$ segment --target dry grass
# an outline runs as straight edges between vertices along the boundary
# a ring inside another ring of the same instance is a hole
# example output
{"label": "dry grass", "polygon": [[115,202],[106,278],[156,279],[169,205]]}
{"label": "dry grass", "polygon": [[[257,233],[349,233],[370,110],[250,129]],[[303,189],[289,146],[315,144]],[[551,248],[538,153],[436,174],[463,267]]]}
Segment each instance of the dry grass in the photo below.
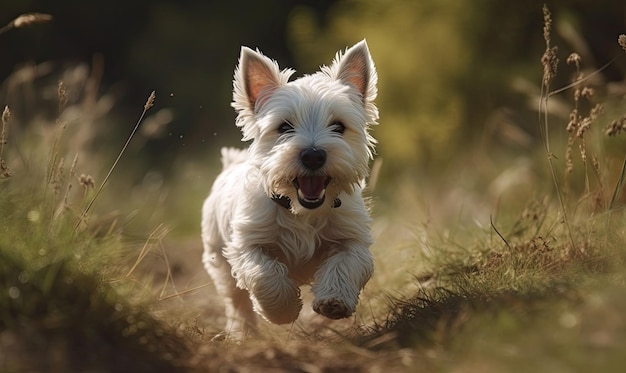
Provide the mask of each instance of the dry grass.
{"label": "dry grass", "polygon": [[154,104],[156,97],[155,91],[152,91],[145,104],[142,112],[134,127],[116,158],[93,197],[81,213],[75,226],[75,230],[78,230],[83,222],[88,213],[105,186],[131,141],[135,135],[147,112]]}

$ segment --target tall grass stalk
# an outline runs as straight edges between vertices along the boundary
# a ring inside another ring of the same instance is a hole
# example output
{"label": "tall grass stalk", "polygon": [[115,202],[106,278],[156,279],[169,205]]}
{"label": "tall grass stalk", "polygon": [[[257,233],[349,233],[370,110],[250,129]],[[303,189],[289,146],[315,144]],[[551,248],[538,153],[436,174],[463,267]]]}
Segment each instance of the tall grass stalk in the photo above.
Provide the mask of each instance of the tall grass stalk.
{"label": "tall grass stalk", "polygon": [[[608,207],[609,215],[615,206],[616,199],[618,198],[619,194],[623,187],[624,181],[626,177],[626,154],[622,163],[621,172],[615,187]],[[624,130],[626,122],[626,115],[623,115],[621,118],[612,122],[605,131],[607,135],[611,136],[615,135]],[[618,37],[618,43],[626,53],[626,35],[620,34]]]}
{"label": "tall grass stalk", "polygon": [[147,112],[153,105],[156,97],[155,91],[152,91],[145,104],[142,112],[134,127],[111,167],[94,195],[88,204],[79,216],[78,220],[73,231],[77,232],[91,208],[100,194],[127,148],[130,142],[134,136]]}
{"label": "tall grass stalk", "polygon": [[556,46],[552,47],[550,34],[552,23],[551,14],[546,4],[543,7],[544,23],[543,34],[546,45],[546,49],[541,59],[544,71],[541,88],[539,114],[540,122],[544,125],[540,129],[544,147],[546,153],[552,180],[553,181],[563,217],[563,221],[573,248],[576,247],[568,217],[567,211],[563,195],[561,192],[558,179],[553,161],[554,155],[550,149],[548,106],[550,94],[550,86],[553,79],[556,75],[559,60],[556,54],[558,49]]}
{"label": "tall grass stalk", "polygon": [[621,191],[626,177],[626,154],[625,156],[622,165],[621,172],[615,187],[608,207],[609,211],[613,210],[615,203],[620,191]]}
{"label": "tall grass stalk", "polygon": [[9,107],[6,105],[2,114],[2,120],[1,118],[2,125],[0,135],[0,177],[5,178],[10,177],[10,171],[3,158],[4,152],[4,147],[7,142],[8,135],[7,134],[8,125],[11,115]]}

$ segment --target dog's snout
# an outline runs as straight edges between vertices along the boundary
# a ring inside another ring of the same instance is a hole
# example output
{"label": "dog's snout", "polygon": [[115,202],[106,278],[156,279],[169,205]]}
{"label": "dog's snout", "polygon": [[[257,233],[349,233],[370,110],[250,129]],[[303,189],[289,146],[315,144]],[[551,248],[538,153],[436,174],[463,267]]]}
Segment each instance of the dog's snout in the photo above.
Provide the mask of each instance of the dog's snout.
{"label": "dog's snout", "polygon": [[303,165],[308,169],[312,171],[316,170],[320,168],[325,164],[326,160],[326,153],[323,149],[313,148],[307,148],[301,152],[300,157]]}

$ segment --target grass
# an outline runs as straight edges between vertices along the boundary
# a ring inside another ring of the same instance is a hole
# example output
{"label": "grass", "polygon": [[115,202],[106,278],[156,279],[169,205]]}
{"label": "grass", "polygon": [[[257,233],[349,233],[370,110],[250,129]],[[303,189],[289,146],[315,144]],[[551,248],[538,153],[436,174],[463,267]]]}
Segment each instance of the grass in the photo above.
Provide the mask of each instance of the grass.
{"label": "grass", "polygon": [[[141,211],[114,201],[116,169],[154,97],[150,98],[130,137],[96,189],[95,179],[81,170],[104,168],[94,154],[73,153],[71,136],[82,134],[63,118],[70,105],[65,86],[58,85],[60,113],[51,136],[34,141],[26,135],[9,137],[13,122],[9,107],[3,112],[0,148],[0,292],[0,371],[285,371],[308,372],[354,371],[561,372],[600,370],[604,372],[622,371],[626,365],[621,349],[626,343],[626,304],[624,198],[625,160],[604,148],[604,133],[617,136],[623,127],[623,112],[605,129],[598,128],[599,111],[580,68],[581,60],[572,59],[576,74],[569,90],[551,89],[551,80],[557,72],[554,50],[550,42],[550,15],[546,8],[544,36],[546,40],[545,73],[540,114],[544,148],[527,155],[537,180],[534,184],[508,157],[485,174],[462,172],[475,157],[463,157],[450,173],[419,189],[409,180],[401,180],[394,188],[394,197],[378,198],[374,226],[377,243],[372,247],[378,270],[363,294],[355,319],[331,324],[309,314],[288,328],[263,324],[264,336],[237,344],[211,340],[220,330],[221,307],[198,263],[201,251],[199,239],[173,236],[163,220],[150,227]],[[176,186],[196,171],[185,170],[172,181],[170,203],[198,206],[206,190]],[[526,191],[516,190],[488,201],[493,184],[483,181],[506,177],[540,190],[548,190],[546,197],[534,198]],[[556,92],[574,95],[569,125],[556,130],[548,110]],[[162,194],[140,191],[148,201]],[[158,211],[150,216],[162,219],[166,214]]]}
{"label": "grass", "polygon": [[122,366],[138,371],[158,368],[163,371],[172,367],[174,357],[184,354],[185,344],[180,342],[173,328],[158,320],[150,313],[139,294],[130,292],[122,286],[114,286],[111,280],[120,276],[119,270],[123,255],[113,255],[124,251],[122,244],[113,234],[98,239],[89,233],[73,234],[70,222],[60,222],[57,229],[51,232],[53,214],[43,215],[34,214],[44,201],[23,200],[25,196],[12,193],[6,183],[0,187],[3,195],[0,206],[2,212],[0,242],[0,287],[5,294],[0,299],[0,330],[2,334],[0,365],[3,371],[79,371],[90,369],[97,371],[112,371]]}

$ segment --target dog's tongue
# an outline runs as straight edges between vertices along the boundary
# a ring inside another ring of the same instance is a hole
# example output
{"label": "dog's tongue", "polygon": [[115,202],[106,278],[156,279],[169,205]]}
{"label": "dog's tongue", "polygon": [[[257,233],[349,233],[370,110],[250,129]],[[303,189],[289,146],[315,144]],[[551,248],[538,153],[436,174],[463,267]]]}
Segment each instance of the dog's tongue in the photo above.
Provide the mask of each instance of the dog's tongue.
{"label": "dog's tongue", "polygon": [[316,200],[322,198],[326,185],[326,176],[301,176],[297,178],[298,186],[304,198],[311,201]]}

